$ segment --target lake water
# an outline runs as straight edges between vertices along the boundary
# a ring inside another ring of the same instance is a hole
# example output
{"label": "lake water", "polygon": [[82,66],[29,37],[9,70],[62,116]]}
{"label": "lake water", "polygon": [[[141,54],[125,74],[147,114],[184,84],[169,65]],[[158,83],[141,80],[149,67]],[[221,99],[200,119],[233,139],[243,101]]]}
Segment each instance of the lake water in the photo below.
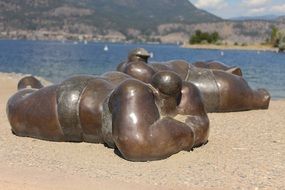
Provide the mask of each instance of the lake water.
{"label": "lake water", "polygon": [[[138,47],[146,48],[148,51],[153,52],[154,56],[150,61],[164,61],[174,59],[184,59],[190,62],[209,60],[217,60],[233,66],[237,66],[241,67],[245,78],[253,88],[258,88],[262,87],[268,89],[274,99],[285,98],[285,53],[273,53],[275,52],[224,50],[222,54],[220,50],[201,50],[181,48],[173,45],[152,45],[130,44],[118,44],[90,43],[86,44],[82,43],[75,44],[72,42],[66,42],[24,41],[2,40],[0,43],[0,72],[12,72],[29,74],[41,76],[53,82],[58,82],[67,77],[77,74],[100,74],[110,70],[114,70],[119,63],[126,59],[128,52],[132,49]],[[110,50],[103,51],[106,44]]]}

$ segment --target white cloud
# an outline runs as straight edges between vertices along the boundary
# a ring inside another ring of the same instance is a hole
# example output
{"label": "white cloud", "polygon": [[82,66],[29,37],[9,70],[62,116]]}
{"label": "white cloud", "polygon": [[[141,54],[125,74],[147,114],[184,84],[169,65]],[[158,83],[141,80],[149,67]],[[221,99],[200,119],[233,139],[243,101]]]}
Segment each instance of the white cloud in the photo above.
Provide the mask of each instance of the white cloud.
{"label": "white cloud", "polygon": [[260,14],[266,12],[266,8],[262,7],[260,8],[254,8],[249,10],[249,13],[252,14]]}
{"label": "white cloud", "polygon": [[285,4],[281,4],[283,5],[276,5],[271,7],[271,11],[274,12],[281,13],[285,14]]}
{"label": "white cloud", "polygon": [[206,10],[221,17],[226,18],[236,17],[243,16],[248,16],[269,15],[269,14],[276,15],[285,15],[285,0],[188,0],[191,2],[196,5],[196,7]]}
{"label": "white cloud", "polygon": [[248,9],[248,13],[251,15],[255,15],[270,14],[285,14],[285,4],[280,4],[282,5],[277,5],[265,7],[252,8]]}
{"label": "white cloud", "polygon": [[271,0],[243,0],[243,4],[247,6],[248,7],[259,7],[271,2]]}
{"label": "white cloud", "polygon": [[198,0],[195,4],[196,7],[206,9],[204,8],[213,9],[219,9],[224,8],[228,5],[226,1],[224,0]]}

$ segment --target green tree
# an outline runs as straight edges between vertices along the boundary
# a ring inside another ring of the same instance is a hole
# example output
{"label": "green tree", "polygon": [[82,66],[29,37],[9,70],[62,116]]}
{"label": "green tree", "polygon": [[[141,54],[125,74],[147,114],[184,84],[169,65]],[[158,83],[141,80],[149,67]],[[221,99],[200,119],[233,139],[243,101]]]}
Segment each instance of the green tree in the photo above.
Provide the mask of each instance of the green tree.
{"label": "green tree", "polygon": [[277,42],[278,42],[276,46],[278,47],[279,51],[285,51],[285,30],[280,30],[279,32],[278,30],[277,37]]}
{"label": "green tree", "polygon": [[209,33],[207,32],[203,32],[200,30],[196,30],[194,35],[191,36],[189,42],[191,44],[198,44],[205,43],[205,42],[210,44],[215,43],[221,39],[221,38],[218,32]]}
{"label": "green tree", "polygon": [[277,38],[278,34],[278,30],[279,32],[278,27],[277,29],[274,25],[271,29],[272,30],[271,33],[271,44],[275,47],[279,46],[278,45],[278,36]]}
{"label": "green tree", "polygon": [[215,33],[212,33],[211,37],[213,42],[216,42],[221,39],[218,32],[213,32]]}
{"label": "green tree", "polygon": [[201,36],[202,33],[201,30],[196,30],[195,32],[196,36]]}
{"label": "green tree", "polygon": [[270,29],[272,29],[270,38],[270,42],[272,46],[278,48],[280,52],[281,51],[285,51],[285,31],[284,29],[282,30],[279,29],[274,26]]}

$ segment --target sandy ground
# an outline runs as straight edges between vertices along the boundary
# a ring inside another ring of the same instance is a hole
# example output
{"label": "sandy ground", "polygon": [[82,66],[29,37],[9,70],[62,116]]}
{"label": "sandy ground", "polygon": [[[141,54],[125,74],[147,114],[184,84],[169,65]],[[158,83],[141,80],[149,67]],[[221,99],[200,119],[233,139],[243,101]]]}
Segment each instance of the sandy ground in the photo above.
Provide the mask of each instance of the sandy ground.
{"label": "sandy ground", "polygon": [[7,100],[16,90],[16,85],[21,75],[0,73],[0,80],[0,110],[0,190],[16,190],[20,189],[29,190],[44,189],[42,190],[58,189],[62,190],[99,189],[180,189],[285,189],[285,101],[272,101],[269,110],[253,111],[233,113],[209,114],[211,125],[211,130],[208,144],[191,152],[181,152],[167,159],[160,161],[137,163],[127,161],[114,154],[113,150],[97,144],[79,143],[60,143],[50,142],[29,138],[17,137],[12,134],[6,117],[5,108]]}

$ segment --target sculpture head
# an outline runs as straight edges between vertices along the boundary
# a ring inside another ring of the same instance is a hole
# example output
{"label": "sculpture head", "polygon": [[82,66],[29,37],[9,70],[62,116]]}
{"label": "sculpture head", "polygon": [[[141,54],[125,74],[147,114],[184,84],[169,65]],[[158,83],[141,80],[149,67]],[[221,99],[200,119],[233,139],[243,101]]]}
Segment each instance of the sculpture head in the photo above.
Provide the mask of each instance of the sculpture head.
{"label": "sculpture head", "polygon": [[155,98],[156,96],[156,102],[159,107],[161,116],[162,115],[175,115],[176,113],[176,108],[179,103],[181,99],[182,81],[182,79],[175,73],[171,71],[160,71],[153,75],[151,82],[152,87],[156,89]]}
{"label": "sculpture head", "polygon": [[148,57],[149,59],[150,55],[147,50],[146,50],[143,48],[137,48],[129,52],[128,56],[128,60],[129,62],[136,61],[142,61],[147,63],[148,61]]}
{"label": "sculpture head", "polygon": [[181,91],[182,85],[182,79],[175,73],[171,71],[160,71],[153,75],[151,83],[154,88],[155,88],[165,95],[174,96]]}

